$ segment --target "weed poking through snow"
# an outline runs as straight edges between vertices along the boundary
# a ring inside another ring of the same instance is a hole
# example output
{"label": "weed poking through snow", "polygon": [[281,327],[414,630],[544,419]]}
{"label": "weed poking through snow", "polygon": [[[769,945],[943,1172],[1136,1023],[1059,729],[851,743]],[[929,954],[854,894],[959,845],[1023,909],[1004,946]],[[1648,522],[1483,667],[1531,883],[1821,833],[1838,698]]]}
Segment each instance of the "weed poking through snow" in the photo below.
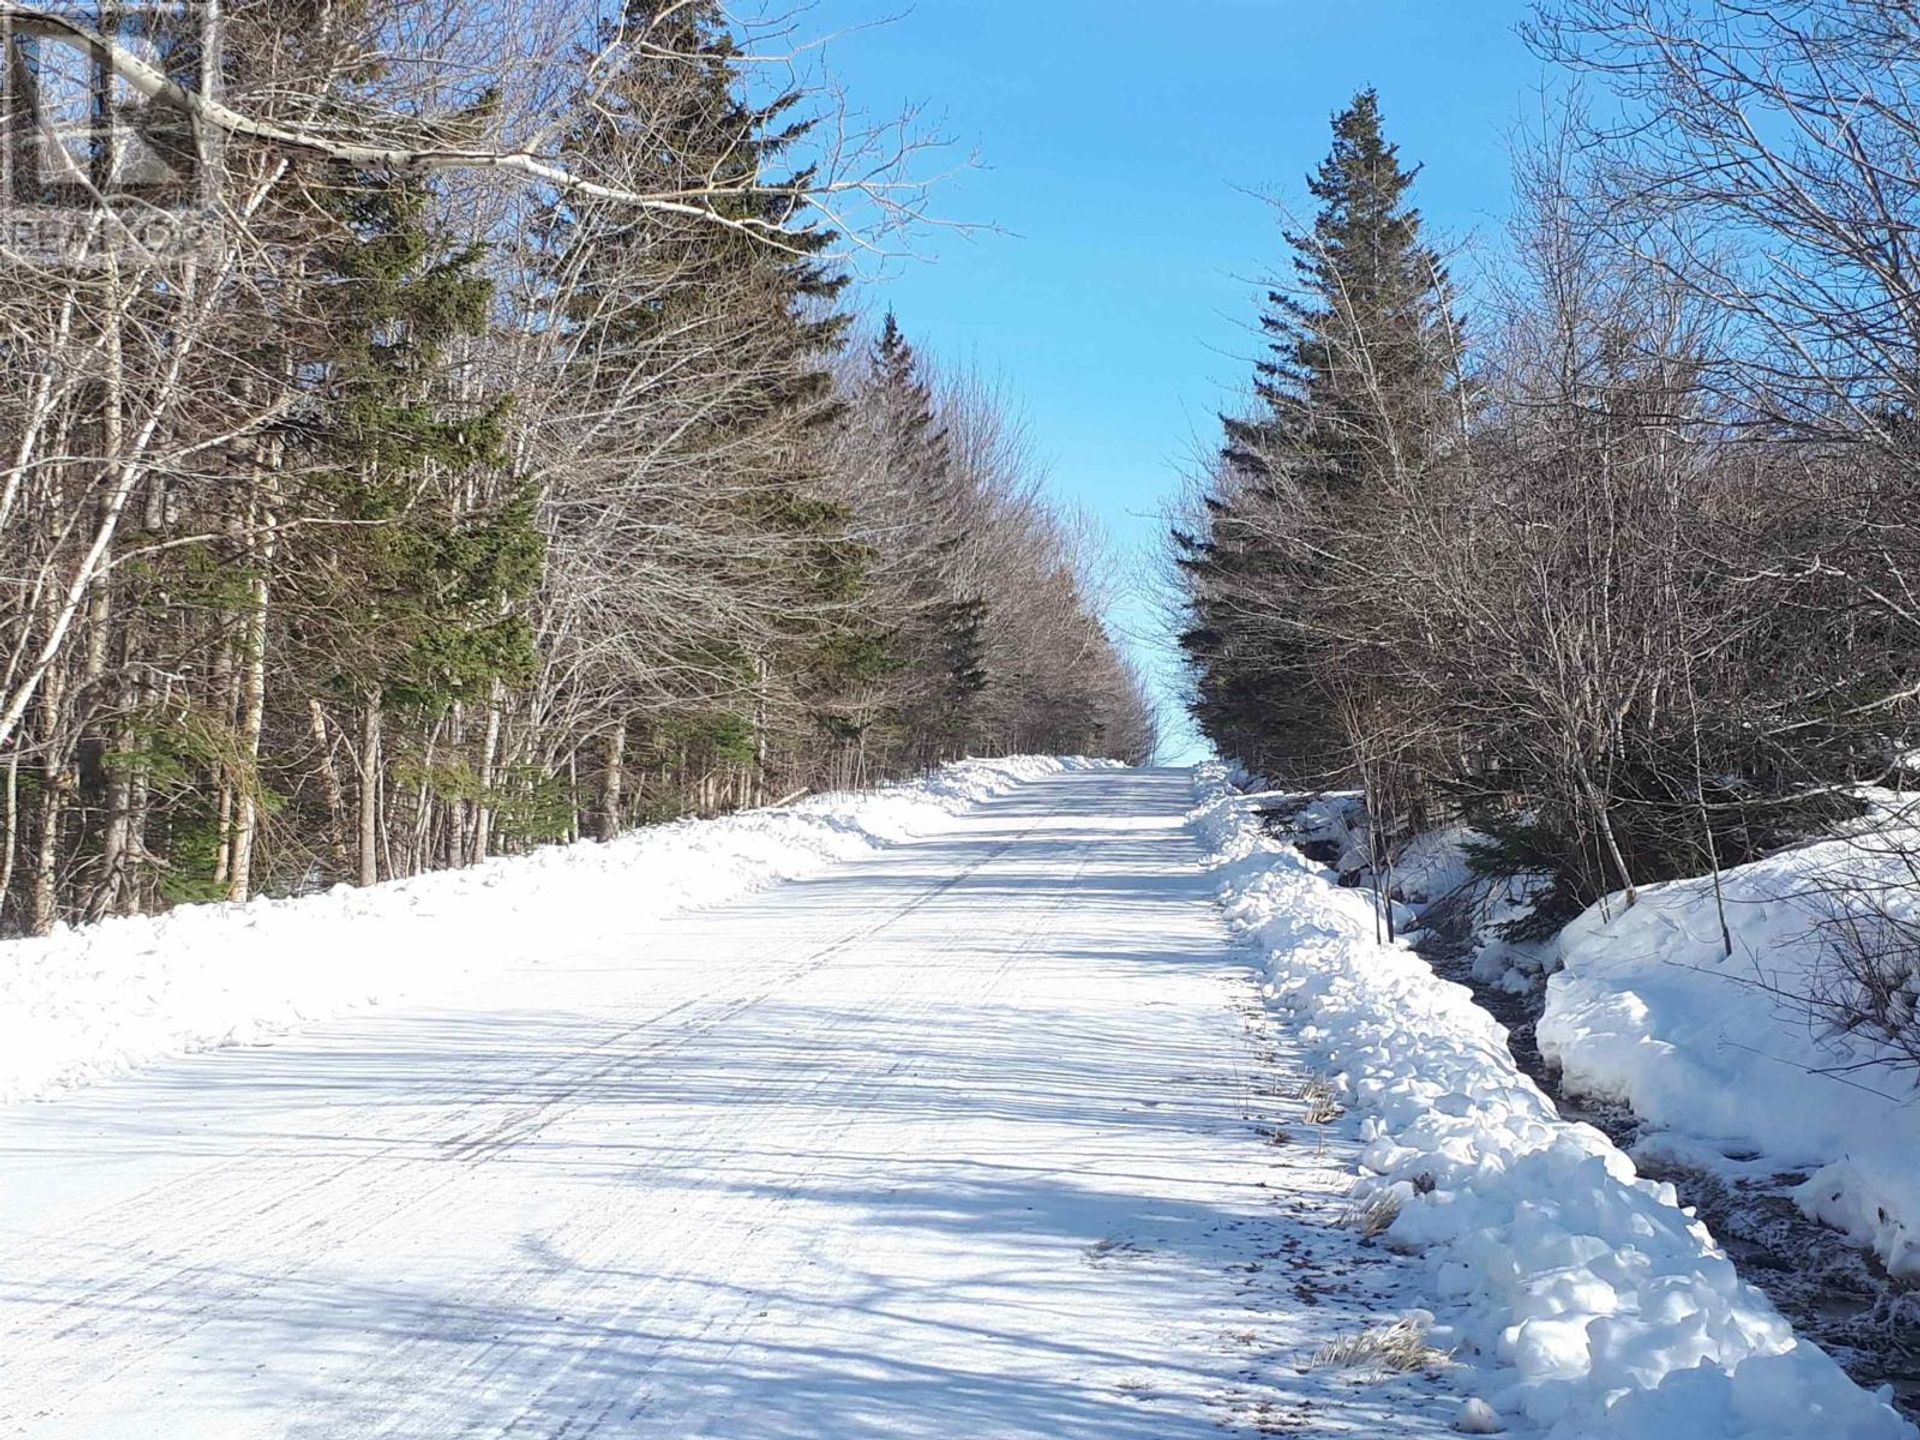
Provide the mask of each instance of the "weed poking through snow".
{"label": "weed poking through snow", "polygon": [[1445,1369],[1453,1363],[1450,1352],[1438,1350],[1426,1342],[1433,1318],[1425,1311],[1415,1311],[1387,1326],[1377,1327],[1329,1341],[1316,1351],[1309,1362],[1308,1369],[1333,1368],[1357,1369],[1382,1376]]}
{"label": "weed poking through snow", "polygon": [[1336,1100],[1333,1086],[1323,1077],[1316,1077],[1305,1086],[1300,1097],[1305,1109],[1305,1118],[1308,1124],[1325,1125],[1339,1119],[1345,1112]]}
{"label": "weed poking through snow", "polygon": [[1374,1239],[1385,1233],[1393,1224],[1401,1212],[1402,1204],[1399,1194],[1389,1187],[1375,1190],[1364,1199],[1351,1204],[1342,1216],[1342,1223],[1368,1239]]}

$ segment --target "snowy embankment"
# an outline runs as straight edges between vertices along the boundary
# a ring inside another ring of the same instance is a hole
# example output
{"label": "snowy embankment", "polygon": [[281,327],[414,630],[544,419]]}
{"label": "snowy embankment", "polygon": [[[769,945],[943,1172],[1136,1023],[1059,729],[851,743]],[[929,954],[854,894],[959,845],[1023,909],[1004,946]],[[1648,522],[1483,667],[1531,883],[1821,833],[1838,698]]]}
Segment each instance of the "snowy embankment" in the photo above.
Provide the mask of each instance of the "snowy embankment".
{"label": "snowy embankment", "polygon": [[1724,873],[1720,892],[1733,952],[1727,955],[1711,880],[1687,880],[1646,888],[1631,909],[1595,906],[1564,929],[1557,944],[1562,969],[1549,980],[1538,1040],[1572,1091],[1624,1102],[1659,1133],[1640,1145],[1669,1159],[1733,1178],[1788,1170],[1813,1172],[1794,1194],[1803,1210],[1872,1249],[1895,1276],[1920,1279],[1920,1104],[1911,1075],[1866,1034],[1840,1032],[1807,1001],[1833,987],[1839,968],[1830,916],[1849,905],[1839,888],[1912,915],[1920,898],[1901,894],[1905,872],[1883,842],[1842,839],[1794,850]]}
{"label": "snowy embankment", "polygon": [[[1202,767],[1194,828],[1212,855],[1229,919],[1262,953],[1274,1002],[1290,1011],[1366,1128],[1358,1203],[1394,1215],[1383,1242],[1424,1256],[1440,1314],[1432,1343],[1454,1346],[1476,1393],[1512,1432],[1553,1437],[1686,1437],[1691,1440],[1886,1440],[1915,1435],[1886,1403],[1856,1387],[1828,1356],[1798,1338],[1765,1297],[1743,1282],[1704,1228],[1677,1207],[1671,1187],[1639,1179],[1630,1160],[1595,1128],[1561,1120],[1551,1102],[1515,1067],[1499,1026],[1462,987],[1442,980],[1409,948],[1379,944],[1368,893],[1338,888],[1329,872],[1265,834],[1249,802],[1230,788],[1220,767]],[[1463,1429],[1495,1423],[1463,1412]]]}
{"label": "snowy embankment", "polygon": [[924,779],[872,792],[823,795],[787,807],[647,828],[606,844],[581,843],[363,889],[343,885],[312,897],[180,907],[164,915],[115,919],[34,939],[0,942],[0,1102],[34,1097],[112,1074],[168,1053],[248,1043],[348,1008],[429,994],[469,974],[612,945],[650,919],[723,901],[928,832],[978,801],[1044,775],[1108,762],[1022,757],[952,764]]}

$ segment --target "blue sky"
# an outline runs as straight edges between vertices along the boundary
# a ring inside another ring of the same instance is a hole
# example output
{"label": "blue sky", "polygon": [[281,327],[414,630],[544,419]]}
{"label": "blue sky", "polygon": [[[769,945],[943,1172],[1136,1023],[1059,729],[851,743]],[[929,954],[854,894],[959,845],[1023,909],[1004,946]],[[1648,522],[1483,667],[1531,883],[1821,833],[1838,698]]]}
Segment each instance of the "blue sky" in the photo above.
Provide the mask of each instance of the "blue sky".
{"label": "blue sky", "polygon": [[[819,0],[805,16],[806,31],[833,34],[826,57],[854,104],[882,115],[913,102],[981,166],[943,184],[936,208],[946,217],[998,227],[1000,233],[923,235],[914,260],[890,265],[863,293],[868,308],[892,307],[917,345],[995,377],[1024,409],[1057,495],[1093,510],[1124,553],[1157,545],[1161,514],[1197,444],[1212,444],[1216,413],[1242,393],[1257,341],[1249,332],[1261,278],[1282,261],[1275,213],[1261,195],[1304,206],[1304,176],[1327,150],[1329,117],[1361,87],[1375,86],[1403,157],[1424,163],[1417,201],[1443,239],[1496,243],[1509,196],[1509,140],[1515,125],[1537,107],[1543,71],[1514,33],[1526,10],[1519,0],[1185,0],[922,0],[912,9],[879,0]],[[1173,673],[1149,603],[1136,597],[1115,616],[1165,687]],[[1168,753],[1194,749],[1182,722]]]}

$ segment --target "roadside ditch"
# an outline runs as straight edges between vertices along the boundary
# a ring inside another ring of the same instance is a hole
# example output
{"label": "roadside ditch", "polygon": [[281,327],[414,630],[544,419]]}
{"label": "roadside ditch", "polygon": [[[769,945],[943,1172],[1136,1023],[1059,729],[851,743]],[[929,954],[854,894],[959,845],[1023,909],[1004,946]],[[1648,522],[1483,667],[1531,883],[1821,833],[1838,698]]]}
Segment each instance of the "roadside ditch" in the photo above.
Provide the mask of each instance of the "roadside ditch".
{"label": "roadside ditch", "polygon": [[[1471,962],[1478,941],[1470,895],[1458,892],[1423,907],[1404,938],[1439,974],[1465,986],[1505,1029],[1515,1062],[1552,1100],[1565,1119],[1593,1124],[1631,1156],[1644,1176],[1670,1182],[1721,1244],[1743,1278],[1767,1295],[1800,1333],[1826,1350],[1856,1382],[1870,1389],[1890,1384],[1897,1409],[1920,1423],[1920,1285],[1890,1277],[1872,1254],[1801,1212],[1790,1193],[1807,1175],[1790,1170],[1737,1182],[1698,1168],[1663,1161],[1656,1147],[1641,1147],[1651,1132],[1628,1107],[1567,1092],[1534,1036],[1544,1001],[1544,987],[1519,994],[1476,977]],[[1269,831],[1320,864],[1337,865],[1337,843],[1300,837],[1286,808],[1267,813]],[[1343,875],[1342,884],[1360,883]]]}

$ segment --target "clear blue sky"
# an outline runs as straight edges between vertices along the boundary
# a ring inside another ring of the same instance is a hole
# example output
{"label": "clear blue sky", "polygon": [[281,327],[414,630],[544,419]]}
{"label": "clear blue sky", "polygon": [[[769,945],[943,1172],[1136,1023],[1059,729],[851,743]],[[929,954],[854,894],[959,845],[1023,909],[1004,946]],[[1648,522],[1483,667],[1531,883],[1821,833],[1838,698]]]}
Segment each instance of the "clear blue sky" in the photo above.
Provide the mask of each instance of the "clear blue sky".
{"label": "clear blue sky", "polygon": [[[1415,195],[1440,237],[1496,243],[1509,198],[1509,139],[1516,122],[1537,109],[1542,69],[1517,38],[1521,0],[948,0],[893,7],[885,0],[817,0],[802,27],[815,34],[841,32],[826,52],[853,105],[884,114],[905,103],[925,103],[939,128],[982,162],[938,192],[940,214],[999,227],[1001,234],[923,236],[916,261],[893,265],[864,295],[870,308],[892,307],[921,348],[996,376],[1024,408],[1057,495],[1095,511],[1122,552],[1157,545],[1161,512],[1198,442],[1212,444],[1216,413],[1243,392],[1257,341],[1249,332],[1261,277],[1282,261],[1275,214],[1261,194],[1304,208],[1304,175],[1327,151],[1329,116],[1363,86],[1378,87],[1391,138],[1424,169]],[[1165,688],[1174,670],[1148,604],[1136,598],[1115,617]],[[1195,748],[1181,721],[1169,755]]]}

